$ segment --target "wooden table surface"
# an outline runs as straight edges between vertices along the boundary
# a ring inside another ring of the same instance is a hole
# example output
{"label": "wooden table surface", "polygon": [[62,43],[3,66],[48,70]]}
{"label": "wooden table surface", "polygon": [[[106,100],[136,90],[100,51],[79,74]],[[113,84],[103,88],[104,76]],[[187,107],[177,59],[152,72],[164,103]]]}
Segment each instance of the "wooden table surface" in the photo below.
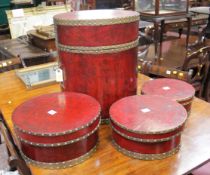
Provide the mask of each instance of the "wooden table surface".
{"label": "wooden table surface", "polygon": [[[125,156],[114,149],[111,140],[111,128],[107,125],[101,125],[99,135],[100,140],[97,151],[92,156],[92,157],[81,164],[70,168],[57,170],[50,170],[44,169],[30,165],[31,170],[34,175],[86,175],[138,175],[142,174],[147,175],[179,175],[187,173],[206,162],[210,159],[210,104],[196,98],[193,103],[191,115],[188,120],[184,131],[182,135],[182,145],[180,151],[176,154],[168,158],[162,160],[148,161],[144,161],[135,159]],[[38,95],[60,91],[59,85],[57,84],[31,90],[27,90],[19,79],[15,75],[14,70],[9,72],[0,74],[0,107],[10,128],[14,128],[11,119],[11,114],[16,107],[24,101]],[[148,77],[139,74],[138,90],[138,94],[142,83],[148,80]]]}

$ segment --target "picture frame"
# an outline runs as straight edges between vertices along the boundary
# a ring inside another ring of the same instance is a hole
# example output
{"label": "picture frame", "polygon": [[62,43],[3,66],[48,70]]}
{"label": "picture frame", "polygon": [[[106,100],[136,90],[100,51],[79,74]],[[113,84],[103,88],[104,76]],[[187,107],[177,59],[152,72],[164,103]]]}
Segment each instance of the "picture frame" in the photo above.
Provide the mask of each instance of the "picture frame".
{"label": "picture frame", "polygon": [[23,68],[16,70],[16,74],[24,84],[25,85],[27,89],[37,88],[38,87],[45,86],[56,83],[56,72],[59,68],[59,66],[58,62],[50,62],[52,63],[48,63],[34,66]]}

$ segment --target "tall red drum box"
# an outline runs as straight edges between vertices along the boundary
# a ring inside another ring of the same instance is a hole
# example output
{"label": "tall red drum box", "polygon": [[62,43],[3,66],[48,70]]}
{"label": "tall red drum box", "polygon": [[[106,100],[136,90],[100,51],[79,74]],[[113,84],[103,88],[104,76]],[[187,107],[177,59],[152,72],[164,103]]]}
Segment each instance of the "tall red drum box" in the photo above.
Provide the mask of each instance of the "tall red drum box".
{"label": "tall red drum box", "polygon": [[113,130],[112,134],[113,138],[113,142],[117,150],[118,150],[128,156],[133,157],[139,159],[147,160],[162,159],[169,156],[175,154],[179,150],[181,141],[181,133],[184,127],[185,122],[187,118],[187,113],[183,106],[175,102],[170,99],[159,96],[155,96],[145,95],[138,96],[134,96],[126,97],[116,102],[112,105],[110,109],[111,125]]}
{"label": "tall red drum box", "polygon": [[98,129],[100,121],[100,105],[95,99],[87,95],[76,93],[65,92],[61,93],[56,93],[44,95],[37,97],[25,102],[18,107],[17,107],[12,116],[15,131],[20,143],[21,153],[26,161],[41,167],[54,169],[59,168],[63,168],[75,165],[85,160],[95,151],[98,139]]}
{"label": "tall red drum box", "polygon": [[74,91],[88,94],[96,98],[100,103],[102,107],[102,119],[105,120],[109,119],[109,109],[112,103],[123,97],[136,94],[137,84],[137,70],[136,72],[137,60],[138,30],[139,24],[139,13],[133,11],[115,10],[90,10],[86,11],[80,11],[72,12],[56,15],[54,18],[57,36],[57,43],[61,65],[64,72],[64,76],[63,91]]}
{"label": "tall red drum box", "polygon": [[185,82],[180,80],[164,78],[159,78],[161,79],[157,79],[149,81],[148,81],[144,84],[142,88],[141,93],[145,95],[160,95],[171,99],[178,102],[179,103],[184,106],[188,113],[188,117],[190,115],[191,109],[191,105],[195,94],[195,90],[193,86]]}

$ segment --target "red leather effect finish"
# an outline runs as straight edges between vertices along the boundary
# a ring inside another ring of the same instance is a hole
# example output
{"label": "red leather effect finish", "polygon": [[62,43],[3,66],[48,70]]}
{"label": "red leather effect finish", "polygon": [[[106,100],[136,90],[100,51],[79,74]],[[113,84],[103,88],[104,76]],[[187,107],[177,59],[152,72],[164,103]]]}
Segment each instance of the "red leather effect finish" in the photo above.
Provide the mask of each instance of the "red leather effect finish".
{"label": "red leather effect finish", "polygon": [[72,46],[90,46],[88,47],[97,46],[108,46],[127,43],[136,40],[138,36],[138,21],[127,24],[108,25],[100,26],[57,26],[57,35],[58,43],[65,45]]}
{"label": "red leather effect finish", "polygon": [[99,117],[95,122],[88,127],[80,130],[76,132],[71,133],[59,136],[50,136],[52,137],[46,136],[42,136],[32,135],[25,133],[20,132],[17,128],[15,131],[19,137],[25,140],[36,143],[43,143],[50,144],[62,142],[66,142],[70,140],[73,140],[86,135],[88,133],[89,133],[95,129],[99,124]]}
{"label": "red leather effect finish", "polygon": [[[14,125],[20,129],[26,131],[26,133],[43,134],[48,135],[58,133],[62,133],[70,130],[74,130],[75,128],[79,128],[87,124],[92,122],[99,116],[100,112],[100,106],[98,102],[92,97],[85,94],[64,92],[62,93],[55,93],[39,96],[25,102],[16,108],[13,113],[12,118]],[[49,113],[53,111],[53,114]]]}
{"label": "red leather effect finish", "polygon": [[189,112],[191,111],[192,101],[193,103],[193,98],[188,99],[190,100],[182,101],[177,102],[182,105],[183,105],[183,107],[187,110],[185,111]]}
{"label": "red leather effect finish", "polygon": [[130,132],[122,128],[121,128],[118,126],[112,121],[111,123],[112,127],[121,133],[134,138],[147,139],[161,139],[171,137],[175,135],[176,134],[181,133],[184,128],[184,125],[177,129],[171,132],[166,133],[162,134],[142,134],[138,133]]}
{"label": "red leather effect finish", "polygon": [[177,147],[180,143],[181,136],[180,135],[168,141],[153,143],[148,143],[138,142],[130,140],[127,139],[121,136],[115,132],[113,130],[113,138],[118,145],[123,148],[129,151],[135,152],[143,154],[159,154],[167,152]]}
{"label": "red leather effect finish", "polygon": [[[184,127],[187,117],[187,113],[183,106],[172,100],[161,96],[149,95],[136,95],[134,96],[126,97],[119,100],[112,105],[110,109],[111,125],[113,129],[112,133],[114,141],[119,147],[123,148],[129,152],[136,153],[143,155],[148,156],[151,161],[151,157],[157,154],[167,153],[175,150],[179,147],[181,138],[181,132],[183,131]],[[128,155],[132,157],[129,153]]]}
{"label": "red leather effect finish", "polygon": [[[87,95],[78,93],[63,92],[61,93],[55,93],[39,96],[25,102],[16,108],[13,113],[12,118],[17,136],[18,136],[22,152],[29,158],[38,162],[55,163],[59,163],[63,161],[68,161],[79,157],[87,153],[95,147],[98,140],[98,129],[100,122],[100,105],[94,98]],[[49,113],[53,111],[56,113]]]}
{"label": "red leather effect finish", "polygon": [[56,26],[56,30],[59,54],[59,58],[61,63],[61,67],[64,72],[64,83],[62,89],[65,91],[72,91],[84,93],[93,96],[98,100],[102,107],[102,119],[109,119],[109,115],[108,111],[112,103],[121,98],[126,96],[135,95],[137,88],[137,46],[136,48],[139,32],[138,34],[139,22],[139,15],[136,11],[122,10],[115,10],[100,10],[78,11],[60,14],[54,16],[54,21]]}
{"label": "red leather effect finish", "polygon": [[[192,85],[180,80],[171,79],[167,78],[159,78],[161,79],[157,79],[150,81],[147,82],[143,85],[141,93],[144,95],[160,95],[171,99],[183,105],[183,107],[188,111],[186,112],[190,112],[191,108],[192,101],[195,94],[195,90]],[[171,89],[165,90],[164,90],[164,87],[168,87]]]}
{"label": "red leather effect finish", "polygon": [[109,109],[112,103],[123,97],[132,95],[136,94],[137,86],[137,75],[136,71],[137,63],[137,48],[133,48],[126,51],[121,52],[117,53],[103,54],[79,54],[60,51],[61,66],[64,71],[64,91],[73,91],[88,94],[94,97],[98,100],[101,105],[102,109],[102,119],[106,119],[109,118]]}
{"label": "red leather effect finish", "polygon": [[79,157],[90,151],[97,143],[98,139],[98,134],[96,131],[95,133],[85,139],[82,140],[68,145],[56,147],[40,147],[34,146],[21,142],[21,148],[24,154],[29,158],[36,161],[41,162],[49,163],[53,163],[71,160]]}

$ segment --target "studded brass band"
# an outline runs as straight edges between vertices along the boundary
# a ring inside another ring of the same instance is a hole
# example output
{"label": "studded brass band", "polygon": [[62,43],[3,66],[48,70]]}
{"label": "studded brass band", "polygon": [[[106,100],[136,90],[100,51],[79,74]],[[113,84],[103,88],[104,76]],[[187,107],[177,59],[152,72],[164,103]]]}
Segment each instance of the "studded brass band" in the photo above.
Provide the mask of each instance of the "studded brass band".
{"label": "studded brass band", "polygon": [[151,143],[162,142],[171,140],[175,138],[176,137],[181,135],[181,132],[179,132],[176,134],[170,137],[159,139],[145,139],[137,138],[126,135],[123,133],[119,131],[115,128],[112,126],[111,126],[114,131],[121,136],[129,140],[130,140],[138,142]]}
{"label": "studded brass band", "polygon": [[186,101],[192,99],[193,101],[194,96],[195,95],[188,97],[176,100],[176,101],[181,103],[182,101]]}
{"label": "studded brass band", "polygon": [[74,166],[84,161],[90,157],[96,150],[98,144],[96,144],[90,151],[83,155],[77,158],[67,161],[62,162],[50,163],[41,162],[33,160],[28,157],[21,151],[20,151],[22,156],[27,163],[32,164],[39,167],[43,168],[52,169],[58,169],[70,167]]}
{"label": "studded brass band", "polygon": [[[183,104],[184,105],[186,105],[192,102],[194,97],[194,95],[192,96],[180,99],[176,99],[176,101]],[[141,91],[141,94],[144,95],[145,95],[145,93]],[[188,101],[186,103],[182,103],[183,101]],[[189,99],[191,101],[188,102]]]}
{"label": "studded brass band", "polygon": [[110,120],[108,119],[101,119],[101,124],[109,124],[110,122]]}
{"label": "studded brass band", "polygon": [[33,146],[42,147],[58,147],[67,145],[72,144],[76,142],[78,142],[85,139],[95,133],[98,129],[100,125],[100,121],[96,128],[89,133],[88,133],[85,135],[76,139],[64,142],[50,144],[46,144],[31,142],[21,138],[22,137],[17,136],[18,139],[22,142]]}
{"label": "studded brass band", "polygon": [[95,19],[87,20],[89,19],[83,20],[69,20],[61,19],[54,17],[54,24],[56,25],[73,26],[98,26],[107,25],[120,24],[131,23],[137,21],[139,21],[141,15],[137,14],[136,15],[124,17],[115,18],[105,19]]}
{"label": "studded brass band", "polygon": [[182,101],[177,101],[184,106],[192,103],[193,102],[193,98],[192,100],[182,103]]}
{"label": "studded brass band", "polygon": [[116,149],[120,152],[130,157],[136,158],[137,159],[146,160],[150,160],[163,159],[172,155],[179,151],[180,147],[180,145],[179,145],[173,149],[167,152],[159,154],[143,154],[135,152],[130,151],[125,149],[126,148],[123,148],[120,146],[113,140],[113,144]]}
{"label": "studded brass band", "polygon": [[58,45],[58,49],[62,51],[73,53],[90,54],[96,54],[111,53],[115,53],[123,51],[128,50],[130,49],[138,46],[138,39],[135,39],[137,40],[128,43],[116,45],[108,46],[91,47],[75,46],[70,46],[59,44]]}
{"label": "studded brass band", "polygon": [[181,124],[176,127],[166,130],[160,131],[148,131],[150,132],[142,131],[138,131],[126,128],[126,127],[117,122],[113,120],[111,114],[110,117],[111,121],[119,127],[127,131],[140,134],[162,134],[171,132],[176,130],[182,127],[186,121],[187,119]]}
{"label": "studded brass band", "polygon": [[84,129],[88,127],[92,124],[100,117],[100,112],[102,111],[99,111],[98,115],[91,121],[85,125],[82,126],[74,129],[72,130],[68,130],[63,132],[51,133],[37,133],[29,131],[24,130],[20,128],[16,125],[14,123],[14,128],[21,132],[31,135],[38,136],[45,136],[49,137],[60,136],[76,132],[80,130]]}

